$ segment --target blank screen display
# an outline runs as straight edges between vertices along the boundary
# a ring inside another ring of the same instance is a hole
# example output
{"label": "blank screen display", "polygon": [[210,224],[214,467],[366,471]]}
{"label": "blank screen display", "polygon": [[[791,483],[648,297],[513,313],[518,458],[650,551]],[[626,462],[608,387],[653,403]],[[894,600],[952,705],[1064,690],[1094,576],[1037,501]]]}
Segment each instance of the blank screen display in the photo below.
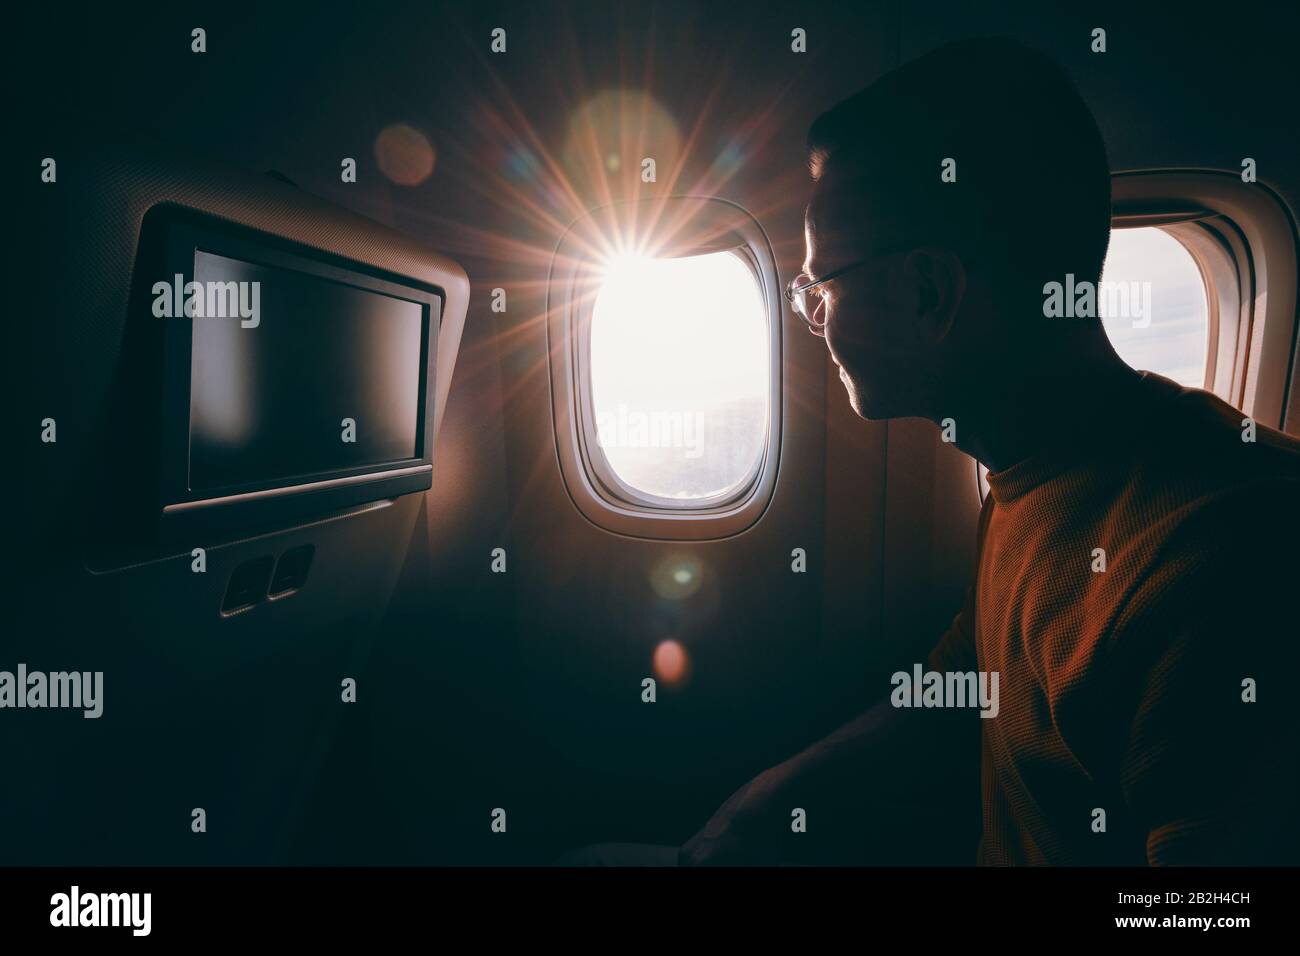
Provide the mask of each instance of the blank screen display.
{"label": "blank screen display", "polygon": [[192,320],[189,485],[193,491],[276,481],[419,458],[420,380],[425,305],[296,271],[259,265],[196,250],[194,275],[207,313]]}

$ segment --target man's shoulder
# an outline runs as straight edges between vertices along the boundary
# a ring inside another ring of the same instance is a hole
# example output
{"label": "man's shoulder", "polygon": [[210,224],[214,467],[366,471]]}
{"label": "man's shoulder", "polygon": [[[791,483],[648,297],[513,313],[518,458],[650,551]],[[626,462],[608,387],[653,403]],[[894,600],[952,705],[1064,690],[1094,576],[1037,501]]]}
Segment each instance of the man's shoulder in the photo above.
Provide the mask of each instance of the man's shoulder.
{"label": "man's shoulder", "polygon": [[1129,540],[1116,543],[1132,561],[1124,588],[1118,623],[1131,625],[1169,618],[1171,604],[1183,609],[1176,617],[1222,611],[1253,595],[1275,600],[1283,590],[1280,570],[1300,534],[1300,440],[1255,421],[1215,395],[1149,376],[1156,398],[1141,411],[1145,417],[1138,440],[1133,443],[1109,509],[1109,525]]}
{"label": "man's shoulder", "polygon": [[1233,623],[1261,638],[1258,628],[1267,620],[1276,625],[1293,606],[1294,549],[1300,537],[1300,476],[1267,473],[1237,477],[1156,516],[1137,532],[1144,540],[1130,551],[1136,562],[1117,608],[1114,632],[1147,632],[1152,638],[1168,632],[1172,625],[1183,631],[1199,631],[1213,624],[1225,640],[1245,637]]}
{"label": "man's shoulder", "polygon": [[1286,434],[1245,414],[1214,393],[1201,389],[1184,387],[1153,373],[1144,373],[1144,382],[1152,399],[1139,411],[1141,439],[1136,446],[1138,455],[1183,471],[1217,481],[1227,487],[1268,478],[1300,478],[1300,438]]}
{"label": "man's shoulder", "polygon": [[1175,525],[1193,517],[1203,520],[1236,512],[1257,515],[1269,508],[1293,509],[1300,504],[1300,440],[1253,419],[1210,392],[1184,387],[1149,373],[1146,377],[1153,399],[1134,413],[1139,417],[1124,461],[1116,463],[1125,471],[1115,503],[1151,525],[1163,522]]}

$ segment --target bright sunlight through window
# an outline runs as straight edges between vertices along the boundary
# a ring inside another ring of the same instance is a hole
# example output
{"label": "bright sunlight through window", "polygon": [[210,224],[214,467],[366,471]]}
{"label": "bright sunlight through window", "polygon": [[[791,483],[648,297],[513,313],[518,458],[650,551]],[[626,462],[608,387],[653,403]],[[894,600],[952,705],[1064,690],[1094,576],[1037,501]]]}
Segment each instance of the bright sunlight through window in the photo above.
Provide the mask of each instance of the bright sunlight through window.
{"label": "bright sunlight through window", "polygon": [[1133,368],[1152,371],[1187,386],[1204,386],[1208,346],[1208,306],[1206,286],[1199,269],[1188,250],[1177,239],[1158,227],[1112,230],[1099,301],[1104,326],[1118,355]]}
{"label": "bright sunlight through window", "polygon": [[769,335],[767,312],[758,278],[743,258],[729,251],[683,258],[621,258],[611,263],[595,299],[590,329],[589,364],[596,440],[614,477],[637,496],[689,505],[721,503],[742,493],[756,474],[764,454],[770,414]]}

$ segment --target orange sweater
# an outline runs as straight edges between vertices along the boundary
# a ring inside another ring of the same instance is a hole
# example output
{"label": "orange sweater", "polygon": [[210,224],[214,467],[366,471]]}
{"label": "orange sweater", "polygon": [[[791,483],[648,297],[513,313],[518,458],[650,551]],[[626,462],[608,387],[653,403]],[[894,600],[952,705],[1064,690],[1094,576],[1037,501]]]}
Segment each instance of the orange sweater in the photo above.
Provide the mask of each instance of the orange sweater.
{"label": "orange sweater", "polygon": [[1300,560],[1300,442],[1259,425],[1254,443],[1243,441],[1242,414],[1214,396],[1146,373],[1130,395],[1100,399],[1095,425],[1062,436],[1058,447],[989,477],[991,491],[980,518],[978,574],[967,605],[928,659],[933,670],[1000,672],[999,715],[981,721],[983,823],[978,862],[992,864],[1120,864],[1297,862],[1300,635],[1292,605]]}

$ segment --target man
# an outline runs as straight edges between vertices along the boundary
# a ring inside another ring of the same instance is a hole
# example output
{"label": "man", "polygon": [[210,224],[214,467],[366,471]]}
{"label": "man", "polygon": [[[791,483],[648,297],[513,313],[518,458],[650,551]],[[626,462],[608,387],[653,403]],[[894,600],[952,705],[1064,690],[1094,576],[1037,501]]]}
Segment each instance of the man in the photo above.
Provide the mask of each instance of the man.
{"label": "man", "polygon": [[990,492],[980,519],[978,570],[964,608],[925,662],[926,671],[999,674],[997,715],[940,708],[895,708],[884,686],[877,707],[740,789],[677,854],[682,864],[807,862],[790,825],[793,806],[808,813],[808,835],[831,813],[847,849],[835,862],[925,862],[907,852],[908,840],[945,822],[910,809],[959,789],[965,761],[979,754],[980,835],[954,857],[987,864],[1189,864],[1297,862],[1296,626],[1289,608],[1300,522],[1300,442],[1251,422],[1217,397],[1130,369],[1115,355],[1098,317],[1063,318],[1045,306],[1045,285],[1099,280],[1110,232],[1109,172],[1103,142],[1091,113],[1057,66],[1011,40],[977,40],[950,45],[901,68],[817,119],[808,135],[814,187],[806,218],[807,257],[787,296],[814,332],[824,336],[854,410],[868,420],[912,416],[954,423],[957,445],[990,467]]}
{"label": "man", "polygon": [[[806,220],[807,259],[787,294],[812,330],[824,336],[855,411],[868,419],[914,416],[955,423],[957,445],[989,467],[990,494],[980,519],[978,572],[965,607],[926,661],[927,670],[1000,674],[1000,712],[980,724],[982,828],[970,860],[991,864],[1199,864],[1297,861],[1296,627],[1288,606],[1300,509],[1300,442],[1253,423],[1215,396],[1129,369],[1114,353],[1098,317],[1061,318],[1044,304],[1046,284],[1099,280],[1110,230],[1109,174],[1101,136],[1086,106],[1056,65],[1010,40],[955,43],[909,64],[818,118],[808,136],[815,187]],[[889,777],[892,803],[935,783],[971,724],[944,710],[895,709],[887,698],[872,711],[738,791],[680,851],[683,864],[782,861],[791,806],[815,806],[818,793],[852,779]],[[860,789],[864,814],[879,814],[874,783]]]}

